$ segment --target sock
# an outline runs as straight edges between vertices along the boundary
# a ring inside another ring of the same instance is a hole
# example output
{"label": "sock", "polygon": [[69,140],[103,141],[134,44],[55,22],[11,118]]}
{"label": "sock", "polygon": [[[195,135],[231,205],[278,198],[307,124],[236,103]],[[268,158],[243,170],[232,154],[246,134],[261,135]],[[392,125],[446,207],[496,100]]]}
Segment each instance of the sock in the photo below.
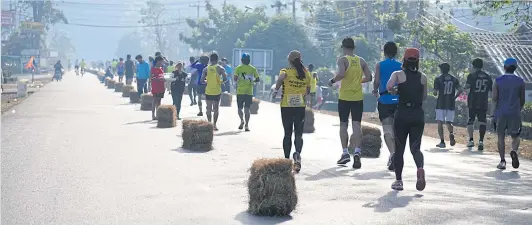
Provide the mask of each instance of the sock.
{"label": "sock", "polygon": [[343,150],[343,154],[348,154],[348,148],[344,148]]}
{"label": "sock", "polygon": [[360,148],[355,148],[355,152],[356,154],[360,154],[361,150]]}
{"label": "sock", "polygon": [[441,139],[441,143],[444,143],[445,142],[444,139]]}

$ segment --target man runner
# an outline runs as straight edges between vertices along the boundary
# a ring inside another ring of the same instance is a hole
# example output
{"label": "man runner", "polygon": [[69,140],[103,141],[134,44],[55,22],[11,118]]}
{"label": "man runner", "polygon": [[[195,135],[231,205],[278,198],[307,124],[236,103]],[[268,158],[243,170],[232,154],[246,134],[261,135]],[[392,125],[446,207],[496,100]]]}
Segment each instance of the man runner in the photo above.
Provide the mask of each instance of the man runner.
{"label": "man runner", "polygon": [[483,62],[480,58],[475,58],[472,63],[474,72],[469,74],[466,81],[466,90],[469,90],[468,97],[468,101],[469,115],[468,124],[467,128],[469,136],[469,140],[467,147],[471,148],[474,147],[474,141],[473,137],[474,127],[475,118],[477,118],[479,123],[479,136],[478,150],[483,152],[483,142],[486,131],[486,118],[488,107],[488,93],[492,90],[493,84],[491,77],[482,70],[483,66]]}
{"label": "man runner", "polygon": [[79,62],[77,58],[75,61],[75,66],[74,64],[76,73],[77,75],[79,72]]}
{"label": "man runner", "polygon": [[222,92],[226,92],[231,93],[232,79],[231,79],[233,75],[233,68],[228,64],[228,60],[226,58],[222,58],[221,63],[221,64],[224,68],[226,72],[227,77],[227,81],[223,84],[222,88]]}
{"label": "man runner", "polygon": [[[362,83],[370,82],[372,78],[368,65],[364,59],[354,54],[355,47],[355,43],[351,36],[343,39],[341,47],[344,55],[337,60],[338,74],[328,82],[330,87],[341,79],[342,83],[339,91],[338,112],[340,120],[340,137],[343,150],[342,156],[337,163],[344,165],[350,161],[350,156],[348,152],[348,142],[350,147],[354,147],[353,164],[353,168],[357,169],[361,168],[361,162],[360,157],[362,137],[361,122],[363,110],[363,100]],[[353,132],[350,139],[348,135],[348,124],[350,113],[352,120],[352,126]]]}
{"label": "man runner", "polygon": [[123,58],[119,58],[119,63],[117,65],[117,73],[119,77],[119,81],[121,84],[125,73],[125,67],[124,60]]}
{"label": "man runner", "polygon": [[402,70],[402,63],[395,59],[398,49],[396,43],[392,42],[387,42],[383,48],[386,59],[376,64],[375,71],[375,76],[373,93],[378,99],[378,106],[379,118],[382,124],[384,136],[384,140],[390,153],[389,159],[387,165],[389,170],[394,170],[393,158],[395,150],[395,143],[393,125],[395,112],[398,105],[398,96],[389,93],[386,86],[393,72]]}
{"label": "man runner", "polygon": [[517,169],[519,167],[518,150],[520,142],[520,135],[522,123],[521,118],[521,111],[525,103],[525,84],[522,78],[518,77],[514,73],[518,65],[517,60],[513,58],[509,58],[505,60],[504,65],[505,74],[495,79],[493,90],[493,98],[492,100],[495,105],[495,127],[498,137],[498,148],[501,160],[497,167],[499,169],[506,169],[505,152],[505,139],[506,133],[510,134],[512,141],[512,150],[510,153],[512,160],[512,166]]}
{"label": "man runner", "polygon": [[197,73],[194,73],[195,69],[192,66],[196,64],[197,62],[195,59],[195,57],[189,57],[190,65],[186,67],[185,73],[186,72],[190,74],[190,76],[188,86],[188,90],[189,96],[191,101],[190,106],[197,104],[196,100],[197,88],[197,80],[199,79]]}
{"label": "man runner", "polygon": [[126,57],[125,66],[125,71],[126,85],[131,85],[133,80],[135,68],[135,65],[131,58],[131,56],[129,53]]}
{"label": "man runner", "polygon": [[[214,115],[213,122],[215,132],[218,130],[217,126],[217,122],[219,114],[219,106],[220,98],[222,91],[222,84],[226,81],[227,77],[226,78],[225,70],[222,66],[218,64],[218,54],[214,53],[210,55],[210,65],[204,69],[203,68],[201,79],[202,83],[206,82],[205,95],[206,103],[207,107],[206,112],[208,121],[211,122],[211,111]],[[222,75],[223,80],[219,79]]]}
{"label": "man runner", "polygon": [[[252,103],[253,95],[253,89],[254,83],[259,82],[259,75],[257,70],[254,66],[250,65],[250,55],[247,53],[243,53],[241,57],[242,64],[238,66],[235,70],[234,81],[237,82],[237,98],[238,114],[241,121],[238,129],[242,130],[245,125],[245,131],[249,131],[250,108]],[[245,123],[244,122],[244,114],[245,113]],[[244,108],[244,112],[243,114],[242,109]]]}
{"label": "man runner", "polygon": [[446,122],[448,130],[450,134],[450,145],[453,146],[456,144],[453,131],[453,125],[455,114],[455,102],[457,97],[461,94],[462,90],[459,84],[459,80],[455,77],[449,73],[450,69],[450,65],[447,63],[443,63],[439,65],[439,67],[442,74],[434,80],[434,95],[438,95],[436,109],[436,119],[438,123],[438,133],[441,141],[436,147],[442,148],[446,147],[444,136],[443,123]]}
{"label": "man runner", "polygon": [[208,65],[209,61],[209,57],[207,56],[201,56],[199,62],[199,64],[197,60],[192,66],[195,70],[192,76],[190,77],[199,77],[196,81],[197,95],[197,101],[198,107],[200,112],[196,115],[199,116],[203,116],[202,109],[202,96],[205,95],[206,85],[207,84],[203,83],[201,78],[203,73],[203,71]]}
{"label": "man runner", "polygon": [[117,70],[117,67],[118,63],[116,59],[113,59],[113,61],[111,63],[112,68],[113,72],[113,74],[116,74]]}
{"label": "man runner", "polygon": [[82,77],[85,71],[86,65],[86,61],[85,63],[84,59],[82,59],[79,65],[80,65],[80,70]]}

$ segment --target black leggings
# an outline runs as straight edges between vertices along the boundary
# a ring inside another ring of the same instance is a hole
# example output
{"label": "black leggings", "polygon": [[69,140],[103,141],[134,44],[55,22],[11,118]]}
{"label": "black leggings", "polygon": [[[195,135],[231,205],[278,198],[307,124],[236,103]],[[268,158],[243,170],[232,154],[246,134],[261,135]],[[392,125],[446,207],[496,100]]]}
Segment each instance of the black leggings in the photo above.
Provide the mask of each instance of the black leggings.
{"label": "black leggings", "polygon": [[394,123],[395,145],[394,164],[395,168],[396,180],[402,180],[402,172],[404,165],[404,158],[403,158],[406,145],[406,139],[409,138],[410,149],[415,161],[417,168],[423,168],[424,164],[424,158],[422,153],[420,150],[421,142],[425,123],[424,120],[424,114],[423,109],[419,108],[414,109],[398,109],[395,115]]}
{"label": "black leggings", "polygon": [[183,97],[184,87],[183,88],[179,88],[175,89],[173,88],[171,89],[171,93],[173,101],[174,106],[176,107],[177,115],[178,116],[179,116],[181,107],[182,97]]}
{"label": "black leggings", "polygon": [[281,113],[284,130],[283,148],[285,157],[287,160],[290,156],[292,144],[291,141],[292,133],[295,133],[294,145],[295,145],[296,152],[301,153],[303,142],[302,135],[305,116],[305,107],[281,107]]}

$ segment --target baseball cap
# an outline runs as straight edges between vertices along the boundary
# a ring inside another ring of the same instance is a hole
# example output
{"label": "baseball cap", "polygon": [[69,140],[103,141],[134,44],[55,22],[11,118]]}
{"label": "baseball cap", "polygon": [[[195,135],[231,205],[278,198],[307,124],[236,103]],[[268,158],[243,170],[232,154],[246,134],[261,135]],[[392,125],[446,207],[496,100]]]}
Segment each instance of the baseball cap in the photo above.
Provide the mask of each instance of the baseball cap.
{"label": "baseball cap", "polygon": [[420,56],[419,50],[416,48],[407,48],[405,51],[404,55],[404,59],[408,60],[409,61],[418,61]]}
{"label": "baseball cap", "polygon": [[247,53],[243,53],[241,57],[241,59],[250,59],[250,55]]}
{"label": "baseball cap", "polygon": [[517,60],[514,58],[507,58],[504,62],[504,66],[517,66],[518,64]]}

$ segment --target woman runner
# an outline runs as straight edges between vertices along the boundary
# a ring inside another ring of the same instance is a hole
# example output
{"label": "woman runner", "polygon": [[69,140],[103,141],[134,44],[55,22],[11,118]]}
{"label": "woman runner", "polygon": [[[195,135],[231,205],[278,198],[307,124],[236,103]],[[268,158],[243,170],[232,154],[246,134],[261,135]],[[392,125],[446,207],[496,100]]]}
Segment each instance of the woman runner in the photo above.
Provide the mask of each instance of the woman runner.
{"label": "woman runner", "polygon": [[425,124],[424,119],[424,112],[422,108],[422,103],[425,99],[427,95],[427,77],[419,71],[419,50],[415,48],[406,48],[402,66],[403,70],[394,72],[387,84],[387,90],[393,93],[398,91],[399,101],[395,114],[394,119],[395,147],[394,161],[396,180],[391,187],[395,190],[403,190],[402,173],[404,162],[403,154],[405,150],[407,136],[409,140],[410,149],[415,161],[417,168],[417,177],[416,190],[423,191],[426,185],[424,168],[424,160],[422,152],[420,151],[421,141]]}
{"label": "woman runner", "polygon": [[296,151],[293,155],[294,165],[295,172],[299,172],[301,168],[301,153],[303,142],[302,135],[305,116],[306,99],[310,89],[311,76],[307,69],[303,65],[301,59],[301,55],[299,51],[294,50],[289,53],[288,58],[289,68],[282,69],[280,72],[273,95],[275,97],[280,87],[283,86],[281,105],[281,109],[282,121],[284,129],[284,133],[283,146],[285,158],[289,158],[291,151],[292,144],[291,141],[292,133],[295,133],[294,143]]}

